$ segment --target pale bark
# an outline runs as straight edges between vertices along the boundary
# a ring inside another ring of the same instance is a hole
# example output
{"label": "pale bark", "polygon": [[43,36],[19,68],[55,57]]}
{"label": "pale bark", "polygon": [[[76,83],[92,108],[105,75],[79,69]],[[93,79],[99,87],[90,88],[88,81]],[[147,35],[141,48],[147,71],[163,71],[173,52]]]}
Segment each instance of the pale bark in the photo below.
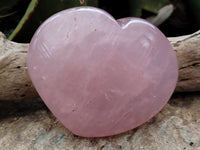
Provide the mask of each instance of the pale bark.
{"label": "pale bark", "polygon": [[169,38],[168,38],[172,45],[176,53],[178,61],[179,67],[179,77],[175,92],[176,91],[179,92],[191,92],[200,91],[200,30],[195,33],[190,35],[177,37]]}
{"label": "pale bark", "polygon": [[[39,97],[32,84],[27,71],[26,61],[29,44],[23,44],[10,41],[6,39],[5,35],[0,32],[0,100],[8,100],[17,99],[32,98]],[[197,32],[190,35],[178,37],[169,38],[169,42],[170,41],[176,53],[178,59],[179,67],[179,77],[176,89],[175,91],[181,92],[196,91],[200,91],[200,31]]]}
{"label": "pale bark", "polygon": [[29,49],[29,44],[21,44],[10,41],[6,39],[5,35],[3,35],[0,31],[0,100],[9,100],[16,99],[31,98],[38,97],[38,95],[33,86],[29,77],[27,70],[26,62],[28,47]]}

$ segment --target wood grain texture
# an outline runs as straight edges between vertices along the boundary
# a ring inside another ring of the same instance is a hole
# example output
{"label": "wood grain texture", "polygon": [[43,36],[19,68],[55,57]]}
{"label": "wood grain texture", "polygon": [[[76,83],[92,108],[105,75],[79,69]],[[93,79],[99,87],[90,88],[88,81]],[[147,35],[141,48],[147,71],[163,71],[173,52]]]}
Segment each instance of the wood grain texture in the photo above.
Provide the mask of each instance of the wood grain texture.
{"label": "wood grain texture", "polygon": [[200,91],[200,30],[195,33],[190,35],[177,37],[169,38],[168,38],[172,45],[176,53],[178,61],[179,67],[179,77],[175,92],[176,91],[179,92],[189,92]]}
{"label": "wood grain texture", "polygon": [[31,98],[38,97],[38,95],[33,86],[29,77],[27,70],[26,62],[28,47],[29,49],[29,44],[21,44],[10,41],[6,39],[5,35],[0,32],[0,100],[9,100],[18,99]]}
{"label": "wood grain texture", "polygon": [[[0,100],[14,100],[21,99],[34,98],[39,97],[37,93],[32,84],[27,71],[26,61],[28,48],[29,48],[29,44],[18,43],[7,40],[4,34],[0,32]],[[176,53],[178,59],[179,67],[179,78],[175,92],[189,92],[200,91],[200,30],[195,33],[190,35],[178,37],[168,38],[172,45]]]}

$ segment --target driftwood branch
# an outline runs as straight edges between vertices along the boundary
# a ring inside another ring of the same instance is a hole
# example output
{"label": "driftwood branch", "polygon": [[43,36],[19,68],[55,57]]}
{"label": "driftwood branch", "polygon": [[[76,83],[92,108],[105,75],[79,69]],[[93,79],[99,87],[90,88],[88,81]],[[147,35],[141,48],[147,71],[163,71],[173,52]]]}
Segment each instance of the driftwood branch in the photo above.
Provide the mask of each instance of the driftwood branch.
{"label": "driftwood branch", "polygon": [[[25,44],[17,43],[7,40],[4,34],[0,32],[0,100],[24,99],[25,98],[34,98],[39,97],[32,84],[27,71],[26,60],[29,44]],[[200,91],[200,31],[190,35],[178,37],[170,38],[169,39],[177,55],[179,66],[179,78],[176,89],[177,92],[194,91]]]}
{"label": "driftwood branch", "polygon": [[176,53],[178,61],[179,67],[179,77],[175,92],[191,92],[200,91],[200,30],[195,33],[190,35],[177,37],[169,38],[168,38],[172,45]]}
{"label": "driftwood branch", "polygon": [[29,77],[27,70],[26,62],[28,47],[29,49],[29,44],[23,44],[17,43],[7,40],[4,34],[0,32],[0,100],[9,100],[16,99],[31,98],[38,97],[38,95],[33,86]]}

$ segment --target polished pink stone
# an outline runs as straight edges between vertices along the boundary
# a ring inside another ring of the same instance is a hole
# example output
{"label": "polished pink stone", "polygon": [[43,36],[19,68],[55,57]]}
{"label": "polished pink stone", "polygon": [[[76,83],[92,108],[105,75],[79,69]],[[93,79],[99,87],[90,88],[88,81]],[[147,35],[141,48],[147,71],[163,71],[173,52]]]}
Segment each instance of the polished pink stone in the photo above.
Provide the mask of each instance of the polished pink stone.
{"label": "polished pink stone", "polygon": [[166,38],[156,27],[144,20],[136,18],[125,18],[117,21],[110,15],[104,11],[96,8],[88,7],[82,7],[65,10],[54,15],[45,21],[36,32],[31,42],[28,54],[28,68],[30,76],[36,89],[43,100],[48,107],[59,120],[71,131],[75,134],[86,137],[97,137],[108,136],[118,134],[134,128],[144,123],[158,113],[167,102],[172,94],[176,84],[178,73],[176,56],[169,42]]}

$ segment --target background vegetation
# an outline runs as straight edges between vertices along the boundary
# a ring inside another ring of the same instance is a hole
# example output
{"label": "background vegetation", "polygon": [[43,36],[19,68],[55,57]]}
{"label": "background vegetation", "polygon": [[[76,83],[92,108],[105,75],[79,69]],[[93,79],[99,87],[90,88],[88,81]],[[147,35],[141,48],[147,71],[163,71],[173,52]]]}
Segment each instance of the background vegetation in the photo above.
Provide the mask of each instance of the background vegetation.
{"label": "background vegetation", "polygon": [[172,4],[174,7],[172,14],[165,19],[162,24],[157,26],[162,30],[166,36],[176,36],[188,34],[194,32],[199,29],[200,25],[200,0],[125,0],[121,1],[113,0],[1,0],[0,5],[0,31],[4,32],[9,39],[19,42],[30,42],[31,39],[35,31],[42,22],[53,14],[62,10],[73,7],[82,6],[91,6],[98,7],[105,10],[110,13],[113,17],[117,19],[125,17],[140,17],[146,19],[148,19],[156,16],[162,8],[170,4]]}

